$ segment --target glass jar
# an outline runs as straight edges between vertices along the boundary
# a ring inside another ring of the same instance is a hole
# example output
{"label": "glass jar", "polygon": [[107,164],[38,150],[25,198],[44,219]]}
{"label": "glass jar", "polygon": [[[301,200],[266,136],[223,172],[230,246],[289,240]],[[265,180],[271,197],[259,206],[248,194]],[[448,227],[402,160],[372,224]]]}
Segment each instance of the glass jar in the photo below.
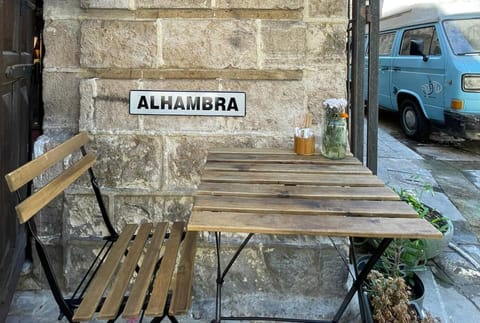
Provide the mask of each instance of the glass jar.
{"label": "glass jar", "polygon": [[345,117],[341,116],[328,116],[325,121],[321,150],[322,155],[330,159],[341,159],[345,157],[346,153],[348,136],[347,129],[347,121]]}

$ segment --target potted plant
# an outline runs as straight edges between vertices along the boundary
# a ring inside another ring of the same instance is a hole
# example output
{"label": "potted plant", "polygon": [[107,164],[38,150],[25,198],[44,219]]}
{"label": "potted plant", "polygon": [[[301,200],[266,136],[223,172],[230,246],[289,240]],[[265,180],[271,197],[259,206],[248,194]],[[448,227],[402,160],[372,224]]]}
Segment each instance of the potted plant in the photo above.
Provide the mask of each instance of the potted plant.
{"label": "potted plant", "polygon": [[[420,271],[426,271],[426,259],[421,240],[394,239],[384,253],[378,262],[375,264],[374,269],[377,273],[381,273],[389,282],[384,282],[377,286],[394,283],[398,285],[398,281],[389,281],[393,278],[402,278],[408,286],[408,289],[411,293],[408,302],[416,306],[421,317],[423,317],[423,309],[424,287],[423,283],[420,278],[416,273]],[[360,258],[359,265],[360,270],[368,260],[369,256]]]}
{"label": "potted plant", "polygon": [[[417,253],[419,249],[410,246],[410,240],[394,240],[390,246],[371,272],[368,277],[364,287],[366,300],[368,307],[364,319],[368,322],[418,322],[429,323],[438,322],[423,310],[423,301],[425,290],[423,283],[416,272],[425,269],[425,257]],[[360,269],[368,261],[368,257],[360,258],[359,265]]]}
{"label": "potted plant", "polygon": [[[429,192],[433,195],[433,185],[426,183],[421,186],[421,189],[410,189],[402,188],[398,189],[391,187],[392,190],[398,194],[400,198],[412,206],[415,210],[420,218],[424,218],[429,222],[443,234],[443,239],[438,239],[434,240],[430,239],[409,240],[411,241],[405,244],[409,251],[405,257],[412,258],[407,263],[415,262],[415,255],[424,257],[426,261],[439,255],[442,251],[449,243],[453,237],[454,229],[453,222],[447,217],[443,215],[435,209],[422,202],[422,197],[425,192]],[[377,239],[365,239],[368,243],[375,247],[378,246],[379,240]],[[416,252],[412,249],[420,249]],[[421,254],[420,248],[424,252]]]}
{"label": "potted plant", "polygon": [[433,187],[429,184],[424,184],[421,191],[417,190],[411,190],[403,188],[397,190],[393,188],[394,191],[399,195],[401,199],[405,201],[413,207],[417,212],[420,218],[424,218],[428,221],[443,234],[444,238],[440,240],[423,239],[418,245],[418,246],[423,248],[427,259],[432,259],[440,254],[444,247],[446,247],[453,237],[454,229],[452,221],[433,208],[427,205],[421,201],[422,196],[425,191],[430,191],[433,195]]}
{"label": "potted plant", "polygon": [[384,323],[403,323],[401,322],[410,323],[414,322],[429,323],[438,323],[441,321],[437,318],[433,318],[429,312],[425,314],[411,301],[412,295],[412,290],[402,276],[386,276],[382,273],[376,270],[372,270],[368,277],[368,281],[366,290],[371,308],[371,313],[367,314],[367,322]]}
{"label": "potted plant", "polygon": [[[444,239],[440,240],[416,239],[394,239],[384,253],[368,277],[364,290],[372,311],[366,314],[367,322],[438,322],[427,313],[426,316],[423,309],[424,285],[416,272],[426,270],[426,264],[428,260],[440,254],[444,246],[448,245],[453,235],[453,224],[450,219],[444,216],[436,210],[423,203],[422,198],[423,193],[427,191],[433,193],[433,186],[429,184],[423,184],[421,190],[404,188],[398,189],[392,188],[401,198],[412,206],[417,212],[419,217],[427,220],[444,235]],[[368,243],[376,248],[381,241],[377,239],[367,239]],[[359,243],[364,242],[361,238],[359,242],[354,240],[356,249],[369,250]],[[363,266],[362,262],[366,262],[365,258],[359,261],[359,268]]]}
{"label": "potted plant", "polygon": [[374,322],[418,322],[418,317],[416,311],[409,305],[410,289],[406,283],[404,278],[400,276],[385,276],[385,274],[373,269],[368,278],[366,289],[372,312],[371,317]]}

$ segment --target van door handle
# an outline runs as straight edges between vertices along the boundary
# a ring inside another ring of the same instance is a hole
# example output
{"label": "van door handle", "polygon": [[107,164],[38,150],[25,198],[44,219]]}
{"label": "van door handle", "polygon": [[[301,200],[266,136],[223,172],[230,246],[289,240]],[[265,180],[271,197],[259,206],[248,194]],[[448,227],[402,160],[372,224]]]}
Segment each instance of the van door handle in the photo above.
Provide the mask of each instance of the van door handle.
{"label": "van door handle", "polygon": [[399,67],[392,67],[392,71],[399,71],[402,69]]}
{"label": "van door handle", "polygon": [[379,69],[382,71],[388,71],[389,69],[389,67],[387,66],[383,66]]}

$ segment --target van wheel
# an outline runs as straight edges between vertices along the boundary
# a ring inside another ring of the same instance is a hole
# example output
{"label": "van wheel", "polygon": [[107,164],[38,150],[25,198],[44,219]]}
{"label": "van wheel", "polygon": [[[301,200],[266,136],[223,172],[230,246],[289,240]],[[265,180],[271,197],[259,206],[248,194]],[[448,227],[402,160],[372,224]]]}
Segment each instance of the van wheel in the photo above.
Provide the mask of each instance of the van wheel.
{"label": "van wheel", "polygon": [[423,114],[423,113],[418,105],[414,100],[407,99],[402,102],[400,106],[401,118],[401,126],[406,136],[418,140],[423,141],[429,138],[430,131],[430,124]]}

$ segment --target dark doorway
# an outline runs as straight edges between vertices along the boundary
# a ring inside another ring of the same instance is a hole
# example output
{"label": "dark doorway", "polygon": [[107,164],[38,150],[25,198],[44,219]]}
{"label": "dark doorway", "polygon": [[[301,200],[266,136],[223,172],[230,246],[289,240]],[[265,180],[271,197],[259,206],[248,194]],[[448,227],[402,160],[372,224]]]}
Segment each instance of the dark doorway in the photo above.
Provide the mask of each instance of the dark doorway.
{"label": "dark doorway", "polygon": [[0,146],[0,274],[0,322],[5,321],[10,303],[17,284],[20,271],[25,259],[27,240],[24,225],[19,225],[14,211],[15,197],[9,192],[4,179],[5,174],[30,159],[33,130],[37,132],[41,124],[41,101],[40,96],[41,76],[41,61],[40,57],[41,41],[41,17],[42,0],[0,0]]}

